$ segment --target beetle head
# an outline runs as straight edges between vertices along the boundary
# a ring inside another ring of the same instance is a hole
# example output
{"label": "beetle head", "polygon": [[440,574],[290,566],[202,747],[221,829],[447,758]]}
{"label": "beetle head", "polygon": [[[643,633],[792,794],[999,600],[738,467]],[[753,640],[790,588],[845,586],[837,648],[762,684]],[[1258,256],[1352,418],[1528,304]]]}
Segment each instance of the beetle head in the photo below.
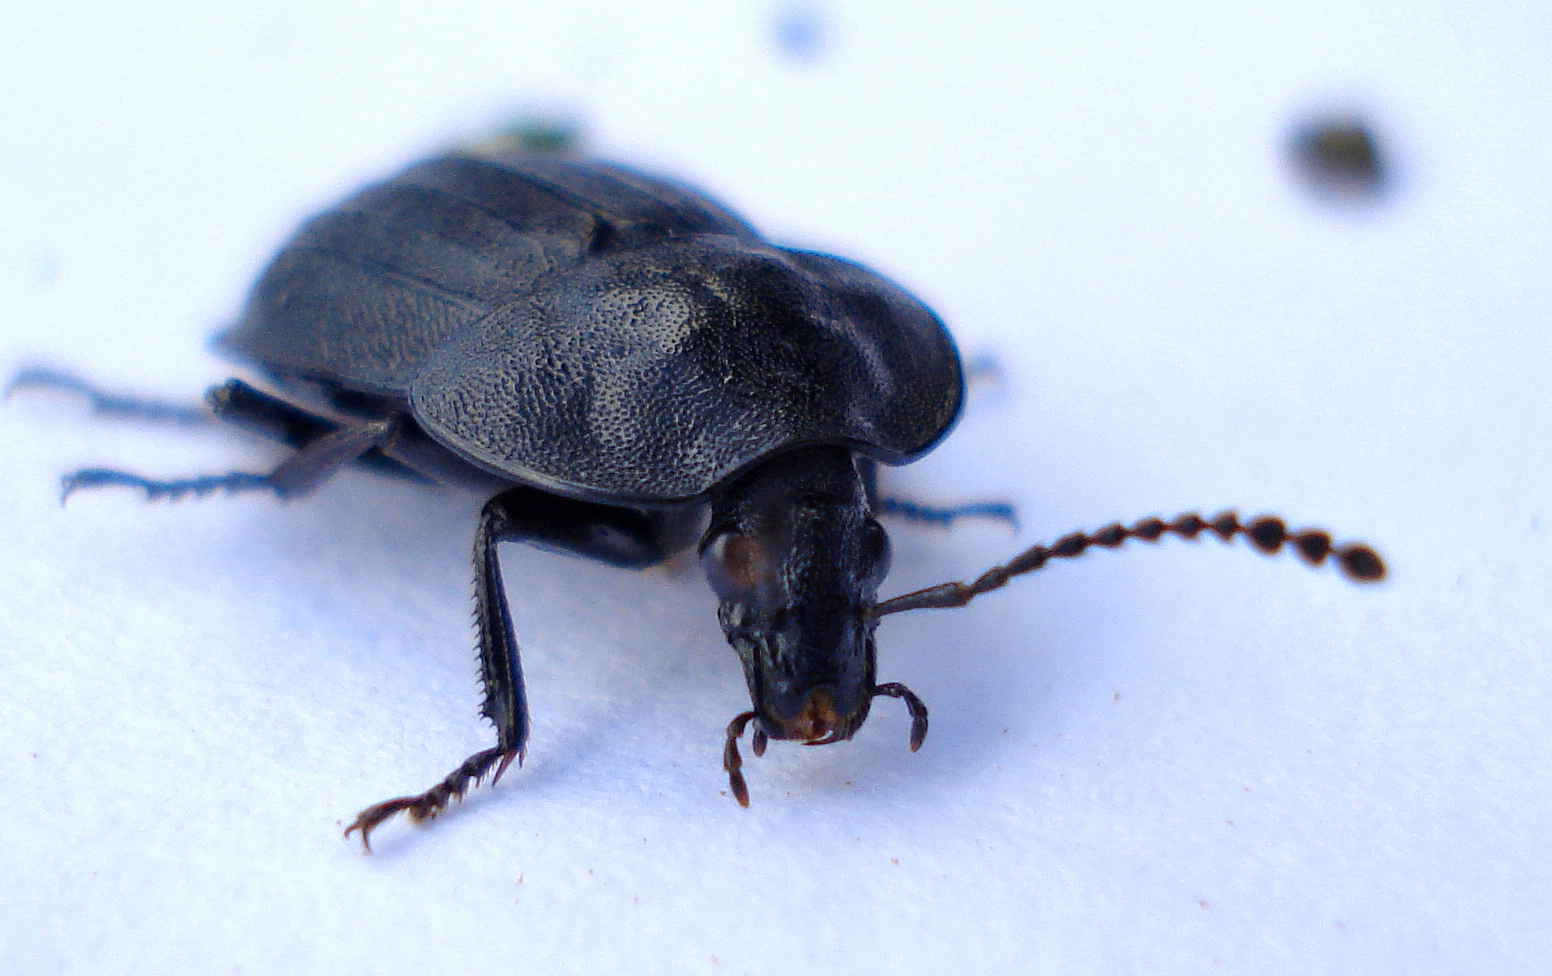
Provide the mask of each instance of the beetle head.
{"label": "beetle head", "polygon": [[[876,589],[889,569],[889,543],[885,531],[873,517],[852,453],[837,446],[800,450],[766,462],[728,487],[714,504],[711,523],[701,545],[701,562],[719,601],[719,621],[741,660],[753,707],[730,725],[727,763],[737,798],[747,806],[735,741],[751,721],[754,725],[753,748],[760,755],[768,739],[797,740],[813,746],[849,739],[864,723],[876,694],[901,696],[898,686],[877,686],[874,637]],[[925,730],[925,710],[920,708],[922,735]],[[910,696],[914,716],[920,709]]]}

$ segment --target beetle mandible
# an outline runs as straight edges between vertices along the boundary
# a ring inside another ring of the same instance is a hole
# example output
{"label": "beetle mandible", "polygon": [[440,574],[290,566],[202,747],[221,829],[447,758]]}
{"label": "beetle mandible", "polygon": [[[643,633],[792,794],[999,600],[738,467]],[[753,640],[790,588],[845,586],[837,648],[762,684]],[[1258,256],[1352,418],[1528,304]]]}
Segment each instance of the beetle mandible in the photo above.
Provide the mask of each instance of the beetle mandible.
{"label": "beetle mandible", "polygon": [[[259,278],[240,321],[216,340],[221,350],[262,370],[278,393],[232,379],[207,394],[208,415],[259,431],[296,450],[273,471],[157,480],[113,469],[84,469],[64,477],[63,492],[120,484],[155,499],[216,491],[268,491],[285,500],[303,495],[348,465],[478,491],[487,497],[474,534],[474,585],[484,715],[495,725],[497,744],[470,757],[428,791],[367,806],[347,828],[368,845],[372,830],[402,811],[423,822],[475,784],[522,762],[530,729],[520,659],[497,558],[499,541],[525,542],[628,568],[649,567],[693,545],[719,602],[718,621],[742,664],[752,705],[727,728],[723,762],[736,801],[749,805],[738,741],[750,726],[756,756],[774,739],[822,745],[852,738],[879,696],[902,699],[912,719],[910,747],[919,748],[929,727],[925,704],[903,684],[877,682],[874,630],[881,617],[904,610],[957,607],[1049,562],[1136,539],[1245,535],[1264,553],[1290,544],[1312,565],[1333,557],[1351,580],[1379,580],[1385,565],[1367,545],[1336,545],[1324,530],[1289,531],[1277,517],[1151,518],[1034,546],[967,583],[947,583],[883,601],[876,594],[890,563],[875,466],[909,463],[939,443],[961,412],[964,382],[958,351],[938,316],[895,283],[840,257],[771,245],[734,213],[682,184],[614,165],[516,153],[456,153],[429,160],[355,194],[304,224]],[[87,396],[100,412],[156,417],[179,411],[104,394],[69,376],[34,368],[12,385],[66,387]],[[963,515],[1002,515],[1002,505],[933,509],[901,504],[899,514],[943,523]]]}

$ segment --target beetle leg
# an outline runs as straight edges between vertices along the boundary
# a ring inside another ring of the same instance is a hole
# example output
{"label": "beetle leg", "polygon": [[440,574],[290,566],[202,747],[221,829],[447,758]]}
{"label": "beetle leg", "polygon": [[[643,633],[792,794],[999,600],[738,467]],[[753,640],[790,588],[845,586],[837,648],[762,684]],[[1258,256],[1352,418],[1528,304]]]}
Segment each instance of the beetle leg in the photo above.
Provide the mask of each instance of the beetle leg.
{"label": "beetle leg", "polygon": [[[206,402],[211,415],[220,420],[300,450],[317,440],[339,430],[346,425],[331,417],[316,413],[234,378],[207,391]],[[355,463],[376,473],[425,482],[426,477],[386,455],[375,445],[355,459]]]}
{"label": "beetle leg", "polygon": [[237,472],[177,479],[159,480],[112,469],[82,469],[62,478],[62,501],[78,489],[112,486],[141,488],[149,500],[178,498],[188,494],[203,495],[218,490],[232,492],[268,489],[284,500],[308,493],[365,453],[390,441],[398,430],[398,418],[388,419],[341,427],[307,442],[303,448],[268,474]]}
{"label": "beetle leg", "polygon": [[519,651],[502,580],[497,549],[499,541],[527,542],[628,568],[643,568],[661,561],[666,555],[659,536],[662,520],[642,512],[558,497],[531,488],[517,487],[498,494],[484,505],[474,543],[476,617],[482,679],[485,693],[481,711],[497,728],[499,746],[506,756],[502,768],[515,756],[521,765],[528,734],[528,714]]}
{"label": "beetle leg", "polygon": [[260,390],[241,380],[234,378],[208,390],[205,396],[207,407],[213,417],[298,449],[319,438],[337,430],[342,426],[337,420],[314,413],[274,395]]}
{"label": "beetle leg", "polygon": [[495,765],[494,783],[514,759],[522,765],[529,727],[525,687],[521,670],[520,649],[514,633],[500,569],[497,543],[514,535],[503,492],[483,506],[474,542],[475,615],[484,697],[480,711],[496,727],[498,744],[471,756],[441,782],[422,794],[386,800],[363,809],[345,832],[346,836],[359,829],[364,849],[370,854],[370,833],[400,812],[408,812],[413,822],[420,823],[438,816],[452,800],[459,799]]}
{"label": "beetle leg", "polygon": [[499,565],[498,542],[514,535],[514,528],[503,493],[487,502],[482,511],[474,545],[476,621],[484,696],[480,710],[495,726],[498,738],[498,749],[503,756],[502,771],[515,756],[520,766],[524,757],[529,730],[529,719],[520,656]]}
{"label": "beetle leg", "polygon": [[[341,422],[309,411],[234,378],[207,392],[205,406],[188,406],[107,392],[76,376],[44,367],[29,367],[19,371],[3,392],[7,399],[17,390],[54,389],[82,397],[94,414],[194,427],[219,419],[304,451],[308,446],[348,426]],[[66,477],[62,487],[65,498],[79,488],[118,486],[140,488],[152,499],[204,494],[217,490],[234,491],[268,489],[290,498],[315,486],[317,482],[299,483],[296,476],[307,469],[298,457],[290,465],[268,475],[240,472],[161,481],[111,469],[84,469]],[[351,460],[381,473],[422,481],[421,475],[382,454],[375,442]],[[309,456],[315,464],[328,452],[321,449]],[[329,445],[336,449],[351,438],[340,438]]]}
{"label": "beetle leg", "polygon": [[1000,502],[985,502],[943,507],[929,506],[898,498],[884,498],[877,501],[876,510],[881,514],[919,523],[942,527],[946,527],[958,520],[965,517],[994,519],[1006,522],[1013,529],[1017,529],[1016,511],[1011,504]]}
{"label": "beetle leg", "polygon": [[51,389],[75,394],[84,399],[92,412],[106,416],[127,417],[154,422],[193,425],[207,423],[211,420],[210,412],[199,406],[190,406],[146,399],[109,392],[98,388],[76,376],[44,367],[27,367],[18,372],[7,386],[4,395],[7,400],[16,390],[33,389]]}
{"label": "beetle leg", "polygon": [[958,506],[930,506],[904,499],[882,496],[878,489],[878,462],[864,457],[857,457],[856,464],[871,509],[880,514],[938,527],[947,527],[959,519],[968,517],[997,519],[1008,523],[1011,528],[1017,529],[1016,511],[1012,505],[1001,502],[972,503]]}
{"label": "beetle leg", "polygon": [[438,784],[421,795],[395,798],[364,809],[346,831],[347,836],[358,829],[368,852],[370,831],[403,811],[417,823],[433,818],[494,768],[490,782],[495,783],[514,760],[522,765],[529,733],[529,718],[520,655],[499,565],[498,542],[525,542],[629,568],[642,568],[662,561],[668,554],[669,519],[664,516],[559,497],[526,487],[515,487],[494,497],[483,507],[474,542],[475,615],[483,690],[482,714],[496,727],[498,745],[473,755]]}
{"label": "beetle leg", "polygon": [[359,829],[365,852],[371,853],[369,838],[374,829],[401,812],[407,812],[414,823],[422,823],[437,816],[451,800],[460,799],[470,786],[476,784],[494,766],[499,765],[494,778],[499,778],[514,757],[501,746],[497,746],[473,755],[435,787],[420,795],[401,797],[377,803],[361,811],[354,822],[345,831],[345,837]]}

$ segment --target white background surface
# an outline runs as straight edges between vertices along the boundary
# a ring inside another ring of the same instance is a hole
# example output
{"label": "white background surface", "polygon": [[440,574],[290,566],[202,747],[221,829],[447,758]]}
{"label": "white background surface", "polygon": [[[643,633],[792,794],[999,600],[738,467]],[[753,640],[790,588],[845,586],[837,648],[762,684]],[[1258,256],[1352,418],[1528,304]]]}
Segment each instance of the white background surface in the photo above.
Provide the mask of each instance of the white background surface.
{"label": "white background surface", "polygon": [[[781,54],[770,3],[178,3],[140,0],[13,9],[0,44],[0,367],[47,360],[131,390],[190,400],[229,372],[202,345],[294,222],[358,183],[538,105],[583,112],[597,150],[700,182],[776,237],[858,256],[911,286],[1003,371],[943,448],[894,482],[924,500],[1014,499],[1024,529],[898,530],[891,593],[973,573],[1032,542],[1124,517],[1230,505],[1283,512],[1381,545],[1395,579],[1374,590],[1216,544],[1147,546],[1064,565],[962,611],[895,616],[881,626],[882,679],[909,682],[934,711],[927,747],[909,755],[903,708],[882,706],[854,743],[813,751],[778,745],[750,766],[752,809],[722,795],[721,730],[747,699],[705,586],[692,572],[628,574],[509,546],[504,555],[537,724],[528,766],[425,831],[389,825],[369,858],[338,831],[366,802],[425,787],[490,738],[477,712],[466,562],[477,502],[349,475],[295,506],[253,497],[147,507],[127,491],[56,500],[57,474],[93,463],[175,475],[269,464],[270,449],[238,438],[100,422],[59,396],[17,396],[0,414],[0,783],[1,952],[11,973],[947,973],[1543,973],[1549,953],[1548,488],[1552,20],[1544,4],[1305,3],[1272,13],[1218,3],[815,4],[826,45],[808,64]],[[1356,212],[1318,204],[1288,175],[1282,145],[1301,114],[1331,104],[1370,112],[1398,173],[1384,205]]]}

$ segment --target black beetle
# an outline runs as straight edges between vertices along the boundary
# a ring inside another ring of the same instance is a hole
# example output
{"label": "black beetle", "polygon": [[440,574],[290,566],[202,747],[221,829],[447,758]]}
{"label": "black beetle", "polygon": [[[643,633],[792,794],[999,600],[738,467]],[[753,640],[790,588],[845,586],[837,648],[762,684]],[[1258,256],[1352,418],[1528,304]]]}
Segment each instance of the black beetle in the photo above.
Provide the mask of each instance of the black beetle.
{"label": "black beetle", "polygon": [[[368,806],[345,831],[363,836],[402,810],[418,821],[433,817],[482,778],[523,760],[529,725],[520,661],[497,559],[498,541],[521,541],[629,568],[649,567],[694,544],[719,602],[719,622],[742,663],[753,707],[729,723],[723,760],[736,799],[749,804],[737,742],[750,723],[757,756],[772,738],[824,745],[853,737],[877,696],[903,698],[912,718],[911,749],[926,737],[927,709],[905,685],[876,682],[875,626],[882,616],[909,609],[956,607],[1048,562],[1137,538],[1245,535],[1269,554],[1289,542],[1312,564],[1334,554],[1349,577],[1365,582],[1385,575],[1379,556],[1361,544],[1337,547],[1323,530],[1289,533],[1279,518],[1146,519],[1033,547],[969,583],[948,583],[879,603],[875,593],[889,566],[889,542],[875,515],[891,507],[876,494],[876,463],[906,464],[934,447],[962,409],[963,375],[956,347],[935,313],[890,281],[840,257],[772,246],[732,212],[683,185],[611,165],[525,155],[455,154],[429,160],[358,193],[306,223],[263,273],[238,324],[217,339],[220,348],[259,367],[286,393],[279,397],[234,379],[210,391],[207,414],[260,431],[296,449],[276,470],[162,481],[110,469],[86,469],[65,477],[63,490],[125,484],[154,497],[261,489],[286,499],[301,495],[349,464],[486,493],[474,543],[476,614],[484,704],[498,739],[424,793]],[[29,369],[12,386],[62,386],[88,395],[100,411],[145,416],[185,416],[175,409],[108,396],[62,374]],[[902,503],[899,514],[943,523],[965,514],[1008,514],[998,505],[929,509]]]}

